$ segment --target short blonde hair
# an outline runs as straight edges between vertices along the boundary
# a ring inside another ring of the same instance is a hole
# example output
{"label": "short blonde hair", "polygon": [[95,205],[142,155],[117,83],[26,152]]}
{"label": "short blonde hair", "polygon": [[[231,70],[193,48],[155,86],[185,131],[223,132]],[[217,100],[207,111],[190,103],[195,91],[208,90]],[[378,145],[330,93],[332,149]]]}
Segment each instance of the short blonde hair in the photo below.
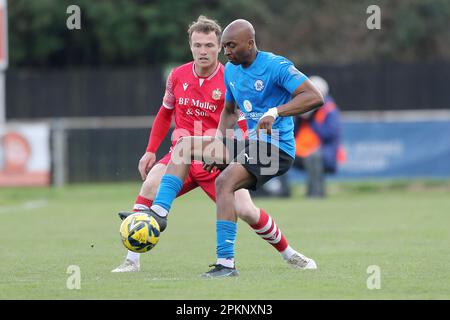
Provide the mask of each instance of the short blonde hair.
{"label": "short blonde hair", "polygon": [[218,43],[220,43],[220,41],[222,30],[221,26],[214,20],[207,18],[206,16],[200,15],[197,20],[197,21],[192,22],[189,26],[188,30],[189,40],[190,42],[193,32],[199,32],[209,34],[207,33],[213,32],[217,35]]}

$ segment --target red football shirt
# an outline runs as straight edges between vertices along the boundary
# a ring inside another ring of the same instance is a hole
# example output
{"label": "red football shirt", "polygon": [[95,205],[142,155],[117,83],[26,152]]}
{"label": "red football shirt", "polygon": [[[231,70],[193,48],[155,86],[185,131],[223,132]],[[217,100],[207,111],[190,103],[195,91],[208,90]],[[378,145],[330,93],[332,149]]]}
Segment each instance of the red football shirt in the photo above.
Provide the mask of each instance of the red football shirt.
{"label": "red football shirt", "polygon": [[220,119],[220,115],[224,106],[225,93],[224,76],[224,67],[220,62],[214,72],[209,77],[201,77],[196,74],[194,67],[194,63],[190,62],[172,70],[167,80],[166,89],[163,101],[163,107],[170,109],[175,109],[175,126],[176,134],[173,139],[174,143],[180,136],[199,136],[203,135],[214,136]]}

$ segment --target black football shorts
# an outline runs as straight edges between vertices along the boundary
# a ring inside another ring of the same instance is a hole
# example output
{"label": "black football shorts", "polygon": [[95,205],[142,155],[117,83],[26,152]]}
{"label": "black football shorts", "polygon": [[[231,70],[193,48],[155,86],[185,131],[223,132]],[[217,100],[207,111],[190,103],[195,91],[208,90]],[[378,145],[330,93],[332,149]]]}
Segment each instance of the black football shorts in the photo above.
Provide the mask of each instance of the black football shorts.
{"label": "black football shorts", "polygon": [[223,142],[232,158],[232,162],[236,162],[242,164],[247,171],[255,177],[256,183],[248,189],[256,190],[274,177],[279,176],[287,172],[295,160],[282,150],[272,144],[258,140],[240,140],[227,138],[223,138]]}

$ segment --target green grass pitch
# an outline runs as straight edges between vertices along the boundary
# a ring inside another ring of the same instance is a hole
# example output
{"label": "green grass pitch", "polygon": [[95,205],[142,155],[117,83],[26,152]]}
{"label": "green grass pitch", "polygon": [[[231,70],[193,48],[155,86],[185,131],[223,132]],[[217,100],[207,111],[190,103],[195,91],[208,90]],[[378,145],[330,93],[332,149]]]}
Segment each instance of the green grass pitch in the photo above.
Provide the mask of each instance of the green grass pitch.
{"label": "green grass pitch", "polygon": [[[141,261],[141,272],[130,274],[114,274],[109,271],[122,262],[126,252],[120,241],[118,230],[120,222],[115,212],[130,208],[139,188],[139,184],[97,184],[75,185],[62,188],[0,188],[0,299],[276,299],[450,299],[450,209],[449,182],[412,184],[404,183],[331,183],[330,196],[325,200],[308,200],[303,197],[301,187],[294,188],[294,196],[289,199],[256,199],[256,203],[273,216],[293,247],[316,260],[320,269],[299,271],[289,268],[274,249],[262,240],[242,221],[238,225],[236,257],[240,277],[220,280],[204,280],[199,277],[215,259],[215,206],[199,189],[178,199],[175,203],[168,222],[168,227],[153,250],[143,255]],[[367,286],[367,268],[373,264],[380,268],[380,289],[369,290]],[[67,289],[69,265],[79,266],[81,273],[81,289]]]}

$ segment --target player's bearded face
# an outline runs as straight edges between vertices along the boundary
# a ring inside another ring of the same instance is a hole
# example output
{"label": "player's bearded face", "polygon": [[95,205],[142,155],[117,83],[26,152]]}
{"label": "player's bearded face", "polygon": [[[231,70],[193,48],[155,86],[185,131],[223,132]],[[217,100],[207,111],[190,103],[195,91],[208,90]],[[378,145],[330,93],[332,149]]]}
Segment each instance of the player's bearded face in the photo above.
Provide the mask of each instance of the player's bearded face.
{"label": "player's bearded face", "polygon": [[242,41],[232,41],[224,43],[223,44],[224,54],[232,64],[237,65],[239,65],[245,62],[249,57],[250,53],[248,50],[246,42]]}
{"label": "player's bearded face", "polygon": [[215,33],[213,32],[207,34],[199,32],[193,32],[191,36],[190,43],[192,53],[195,64],[200,67],[205,68],[215,66],[217,62],[220,49],[217,37]]}

